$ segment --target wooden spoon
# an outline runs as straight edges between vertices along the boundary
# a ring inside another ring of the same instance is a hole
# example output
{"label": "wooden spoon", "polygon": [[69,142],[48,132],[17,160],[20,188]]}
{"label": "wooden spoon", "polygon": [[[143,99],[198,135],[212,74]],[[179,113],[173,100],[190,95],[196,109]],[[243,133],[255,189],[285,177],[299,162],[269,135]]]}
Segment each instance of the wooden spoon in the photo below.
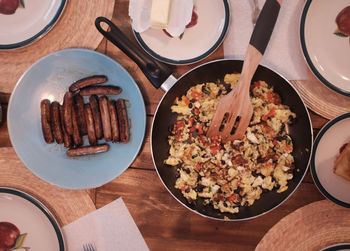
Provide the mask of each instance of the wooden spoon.
{"label": "wooden spoon", "polygon": [[252,34],[246,53],[240,78],[235,88],[226,95],[220,99],[217,105],[215,114],[207,132],[208,137],[220,136],[223,142],[231,140],[242,139],[250,122],[253,112],[253,108],[250,99],[249,91],[252,78],[257,68],[269,41],[277,19],[282,0],[266,0],[263,8],[260,14]]}

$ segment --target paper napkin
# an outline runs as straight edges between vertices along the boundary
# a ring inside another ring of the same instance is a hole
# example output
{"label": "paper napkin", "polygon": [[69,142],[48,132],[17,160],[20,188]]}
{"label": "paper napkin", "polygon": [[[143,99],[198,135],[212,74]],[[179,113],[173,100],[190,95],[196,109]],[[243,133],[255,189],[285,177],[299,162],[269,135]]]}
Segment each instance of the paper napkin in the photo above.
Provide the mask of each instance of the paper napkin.
{"label": "paper napkin", "polygon": [[134,221],[123,201],[121,197],[107,205],[63,227],[63,232],[66,246],[68,251],[82,250],[83,245],[90,242],[93,243],[97,251],[126,250],[134,251],[135,250],[149,250],[146,243],[143,238]]}
{"label": "paper napkin", "polygon": [[[265,65],[275,70],[290,80],[300,80],[307,79],[307,66],[304,60],[300,45],[299,34],[299,24],[302,11],[305,1],[303,0],[285,0],[282,4],[277,22],[270,41],[262,60],[261,64]],[[243,59],[249,42],[253,27],[251,19],[253,8],[253,0],[230,0],[231,20],[229,30],[224,43],[224,54],[226,58],[232,58]],[[266,0],[259,0],[260,10],[263,6]]]}

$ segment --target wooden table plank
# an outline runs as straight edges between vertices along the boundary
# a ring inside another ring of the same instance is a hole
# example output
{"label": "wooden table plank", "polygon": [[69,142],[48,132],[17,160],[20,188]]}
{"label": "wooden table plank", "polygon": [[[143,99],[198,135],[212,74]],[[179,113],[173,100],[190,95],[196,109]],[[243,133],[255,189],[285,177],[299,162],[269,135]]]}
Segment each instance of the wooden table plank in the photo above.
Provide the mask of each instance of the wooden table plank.
{"label": "wooden table plank", "polygon": [[185,208],[172,197],[161,183],[155,171],[130,168],[116,179],[109,183],[97,189],[97,195],[96,206],[99,208],[107,204],[120,197],[122,197],[124,201],[151,250],[165,250],[169,249],[174,250],[235,250],[253,250],[259,241],[268,230],[280,219],[296,209],[312,202],[320,200],[324,198],[318,191],[314,184],[307,183],[303,183],[289,199],[278,208],[267,214],[252,220],[237,222],[225,222],[208,219],[191,212]]}

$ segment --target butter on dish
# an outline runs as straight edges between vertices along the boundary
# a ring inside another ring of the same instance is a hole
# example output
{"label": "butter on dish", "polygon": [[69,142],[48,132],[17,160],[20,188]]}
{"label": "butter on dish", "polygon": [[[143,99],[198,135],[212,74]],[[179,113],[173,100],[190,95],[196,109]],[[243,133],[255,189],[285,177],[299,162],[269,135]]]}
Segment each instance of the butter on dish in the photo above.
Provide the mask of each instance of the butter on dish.
{"label": "butter on dish", "polygon": [[129,15],[131,19],[132,28],[137,32],[143,32],[149,29],[164,29],[173,37],[179,37],[184,31],[186,27],[191,21],[193,6],[193,0],[130,0],[129,5]]}

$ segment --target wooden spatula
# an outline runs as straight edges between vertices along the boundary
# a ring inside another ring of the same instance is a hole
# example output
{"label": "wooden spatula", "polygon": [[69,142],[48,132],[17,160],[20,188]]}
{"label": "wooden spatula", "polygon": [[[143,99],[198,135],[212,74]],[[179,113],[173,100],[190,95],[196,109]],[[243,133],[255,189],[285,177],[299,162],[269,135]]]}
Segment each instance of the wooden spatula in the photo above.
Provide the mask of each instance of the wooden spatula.
{"label": "wooden spatula", "polygon": [[207,137],[221,136],[222,141],[226,141],[238,139],[242,139],[250,122],[253,111],[249,93],[251,80],[258,66],[269,41],[278,16],[279,11],[282,0],[266,0],[263,8],[260,14],[252,34],[246,53],[240,78],[235,88],[218,101],[215,114],[207,132]]}

